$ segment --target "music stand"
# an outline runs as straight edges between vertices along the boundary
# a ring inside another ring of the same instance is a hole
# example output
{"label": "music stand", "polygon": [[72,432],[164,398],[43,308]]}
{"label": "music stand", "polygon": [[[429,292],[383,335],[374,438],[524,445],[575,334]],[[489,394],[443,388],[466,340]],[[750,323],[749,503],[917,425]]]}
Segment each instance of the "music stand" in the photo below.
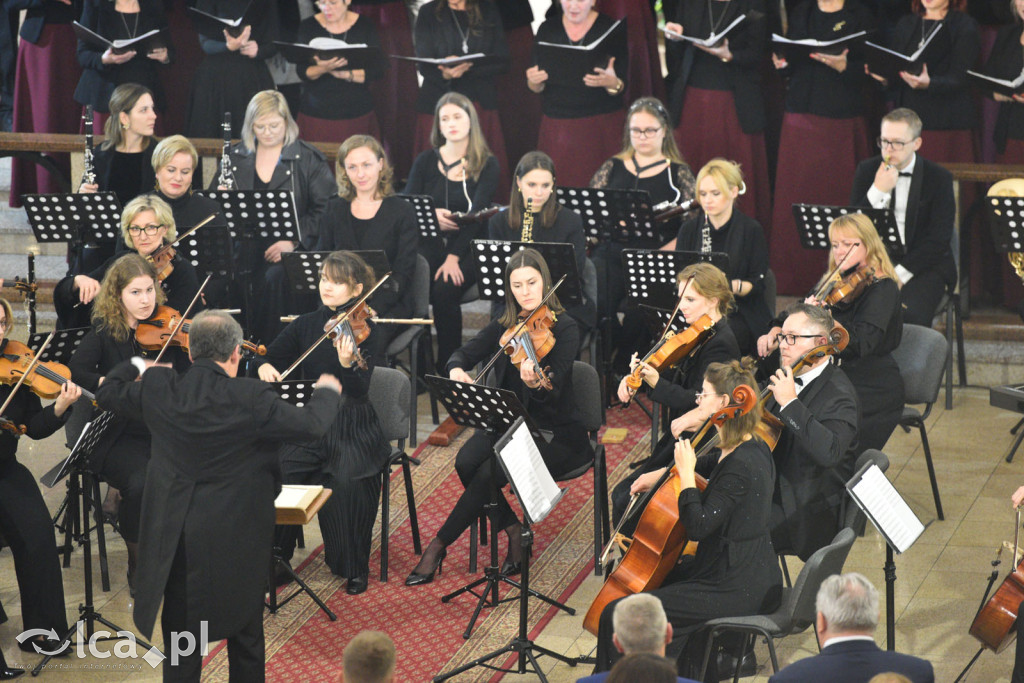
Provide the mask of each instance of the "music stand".
{"label": "music stand", "polygon": [[645,303],[651,306],[671,311],[675,309],[679,298],[676,277],[684,268],[695,263],[706,262],[711,263],[724,273],[728,270],[729,259],[728,254],[721,252],[713,252],[706,254],[700,252],[633,249],[624,249],[622,255],[624,268],[627,275],[627,294],[632,303]]}
{"label": "music stand", "polygon": [[[292,291],[299,292],[318,291],[321,265],[324,259],[332,252],[322,251],[292,252],[282,254],[282,260]],[[351,251],[361,257],[373,271],[375,278],[379,279],[389,272],[390,266],[386,253],[382,250]]]}
{"label": "music stand", "polygon": [[[282,558],[280,547],[274,545],[268,583],[269,599],[264,605],[272,615],[298,595],[306,593],[327,616],[332,621],[337,621],[337,616],[303,580],[296,574],[287,561]],[[269,383],[281,398],[298,407],[303,407],[310,399],[315,389],[313,381],[286,381]],[[278,570],[283,571],[300,587],[283,600],[278,600],[275,584],[275,577]],[[325,490],[326,496],[317,500],[319,505],[314,504],[315,508],[308,517],[319,511],[330,495],[329,490]]]}
{"label": "music stand", "polygon": [[[87,327],[58,330],[54,332],[54,337],[48,346],[39,357],[40,362],[54,361],[62,364],[67,365],[84,336],[90,332],[92,328]],[[33,349],[38,349],[49,335],[47,332],[29,335],[28,346]]]}
{"label": "music stand", "polygon": [[673,317],[673,311],[655,307],[647,304],[640,304],[639,309],[643,315],[649,331],[654,338],[659,338],[667,324],[671,333],[676,334],[682,331],[686,328],[686,324],[681,314],[677,311]]}
{"label": "music stand", "polygon": [[66,242],[73,259],[70,264],[72,272],[81,267],[86,246],[110,246],[120,238],[120,221],[122,208],[115,194],[111,192],[73,194],[25,194],[22,198],[33,234],[39,243]]}
{"label": "music stand", "polygon": [[442,233],[440,226],[437,219],[436,208],[432,197],[428,195],[396,194],[396,196],[409,202],[413,207],[415,212],[417,224],[420,236],[424,238],[440,237]]}
{"label": "music stand", "polygon": [[509,259],[517,251],[528,248],[536,249],[547,263],[553,283],[557,281],[564,275],[568,276],[558,290],[557,295],[561,303],[566,307],[582,304],[581,282],[576,260],[574,244],[565,243],[529,242],[493,240],[472,240],[473,248],[476,257],[479,297],[484,300],[505,301],[504,279],[506,267]]}
{"label": "music stand", "polygon": [[[103,617],[95,608],[92,580],[91,536],[89,522],[89,511],[94,511],[96,525],[102,527],[102,515],[99,497],[99,484],[89,462],[114,416],[108,411],[101,414],[86,426],[67,458],[43,476],[40,481],[51,488],[65,477],[71,477],[69,486],[75,490],[69,505],[77,527],[79,520],[79,508],[77,502],[77,493],[80,487],[83,503],[81,510],[83,560],[84,602],[79,607],[79,621],[86,620],[86,635],[91,641],[96,621],[100,622],[116,634],[102,640],[119,640],[130,636],[150,651],[160,652],[152,645]],[[38,675],[53,657],[63,651],[77,631],[78,621],[60,638],[60,647],[52,654],[47,654],[32,672],[33,677]],[[105,562],[105,541],[101,531],[98,535],[101,562]],[[108,584],[103,590],[109,590]],[[65,551],[70,552],[66,545]]]}
{"label": "music stand", "polygon": [[802,246],[806,249],[829,249],[831,245],[828,233],[828,228],[832,221],[844,215],[862,213],[870,219],[892,258],[896,259],[904,254],[905,248],[900,237],[893,209],[879,209],[868,207],[818,205],[794,203],[791,208]]}
{"label": "music stand", "polygon": [[586,235],[599,241],[608,240],[625,243],[646,240],[653,244],[661,243],[659,229],[653,215],[653,203],[649,194],[644,190],[557,187],[556,196],[559,202],[579,214],[582,218]]}
{"label": "music stand", "polygon": [[[534,424],[514,392],[484,385],[464,383],[433,375],[426,375],[423,380],[428,389],[444,406],[452,420],[458,425],[483,430],[496,442],[521,418],[534,438],[542,438],[543,434]],[[499,600],[498,587],[501,582],[519,588],[519,584],[499,572],[498,555],[497,529],[492,529],[490,536],[490,564],[485,570],[485,576],[441,598],[445,604],[459,595],[468,592],[478,597],[478,602],[463,637],[467,640],[483,607],[493,607],[507,600]],[[497,483],[496,455],[490,462],[492,487],[491,501],[487,506],[491,512],[497,509],[500,492]],[[527,593],[571,614],[575,614],[574,610],[534,590],[523,587]],[[480,585],[486,586],[480,594],[474,590]]]}
{"label": "music stand", "polygon": [[[504,471],[514,493],[520,501],[523,514],[520,544],[522,557],[521,582],[507,581],[520,585],[518,635],[505,646],[482,656],[449,672],[434,677],[433,681],[443,681],[478,666],[509,673],[535,673],[542,683],[548,682],[537,660],[537,655],[546,655],[574,667],[579,660],[536,645],[528,636],[528,609],[530,556],[533,543],[532,525],[541,522],[565,493],[565,489],[559,490],[547,469],[521,415],[495,445],[496,458]],[[513,669],[499,668],[486,663],[509,653],[517,654],[517,667]],[[542,483],[533,487],[533,477]],[[517,476],[525,468],[525,476]],[[496,530],[492,529],[492,538],[496,536]],[[539,505],[533,505],[531,501],[537,501]],[[518,461],[513,467],[512,461]]]}

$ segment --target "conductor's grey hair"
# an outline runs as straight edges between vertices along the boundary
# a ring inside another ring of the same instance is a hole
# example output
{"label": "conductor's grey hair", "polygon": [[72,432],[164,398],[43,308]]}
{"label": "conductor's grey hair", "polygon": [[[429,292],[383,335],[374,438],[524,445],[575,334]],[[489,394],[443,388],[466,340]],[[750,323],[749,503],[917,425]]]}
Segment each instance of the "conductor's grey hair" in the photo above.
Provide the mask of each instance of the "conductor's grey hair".
{"label": "conductor's grey hair", "polygon": [[819,589],[816,599],[816,609],[825,617],[830,631],[851,631],[872,632],[877,628],[879,612],[879,595],[877,590],[863,574],[853,572],[845,574],[836,574],[825,579]]}
{"label": "conductor's grey hair", "polygon": [[658,653],[665,642],[665,636],[667,628],[667,618],[661,601],[656,597],[648,593],[639,593],[628,596],[617,603],[613,615],[613,631],[626,654],[649,653]]}
{"label": "conductor's grey hair", "polygon": [[226,311],[213,309],[201,312],[193,319],[189,333],[189,341],[190,353],[193,360],[208,359],[220,362],[227,361],[236,348],[240,345],[243,339],[242,328]]}

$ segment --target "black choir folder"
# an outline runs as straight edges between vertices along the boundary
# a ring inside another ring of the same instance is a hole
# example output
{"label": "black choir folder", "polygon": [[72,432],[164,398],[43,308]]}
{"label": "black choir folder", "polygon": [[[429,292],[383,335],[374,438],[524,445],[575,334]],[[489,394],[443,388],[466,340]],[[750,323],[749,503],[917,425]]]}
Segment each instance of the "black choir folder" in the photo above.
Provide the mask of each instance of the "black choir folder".
{"label": "black choir folder", "polygon": [[890,83],[899,78],[899,72],[907,72],[914,75],[918,75],[922,72],[924,64],[923,54],[943,25],[939,24],[913,54],[906,55],[868,41],[864,42],[865,52],[865,59],[869,72],[887,79]]}
{"label": "black choir folder", "polygon": [[856,503],[867,515],[888,543],[896,552],[901,553],[910,547],[922,534],[925,527],[878,466],[873,463],[868,463],[845,485]]}
{"label": "black choir folder", "polygon": [[168,35],[168,29],[154,29],[136,37],[127,39],[109,40],[74,20],[73,29],[77,38],[86,43],[105,49],[109,48],[115,54],[121,54],[131,51],[135,51],[146,54],[156,49],[167,47],[169,42]]}
{"label": "black choir folder", "polygon": [[862,43],[868,31],[860,31],[834,40],[801,39],[797,40],[787,38],[777,34],[772,33],[773,50],[782,54],[787,61],[810,60],[810,54],[819,54],[840,55],[845,49],[852,48]]}
{"label": "black choir folder", "polygon": [[470,54],[441,58],[432,58],[396,55],[391,55],[392,58],[415,62],[416,63],[438,66],[453,67],[463,63],[469,62],[478,67],[495,65],[500,66],[507,66],[510,62],[509,56],[495,55],[487,55],[479,52]]}
{"label": "black choir folder", "polygon": [[594,41],[587,45],[567,45],[540,41],[536,43],[535,52],[538,67],[548,74],[548,85],[559,86],[578,83],[586,75],[592,73],[595,68],[606,68],[612,56],[606,47],[612,34],[624,33],[626,29],[625,20],[617,20],[607,31]]}
{"label": "black choir folder", "polygon": [[229,35],[237,38],[244,30],[245,26],[250,26],[261,20],[264,13],[263,0],[259,2],[250,1],[242,15],[235,18],[224,18],[207,13],[192,7],[187,7],[197,32],[208,38],[216,40],[224,40],[223,32],[227,31]]}
{"label": "black choir folder", "polygon": [[344,41],[326,37],[316,37],[307,44],[301,44],[278,41],[274,41],[282,56],[288,61],[301,66],[314,64],[314,56],[324,60],[328,60],[340,57],[345,58],[348,63],[343,69],[357,70],[370,68],[384,61],[384,53],[379,47],[371,47],[365,44],[349,44]]}
{"label": "black choir folder", "polygon": [[1024,94],[1024,71],[1015,79],[1011,81],[997,78],[969,70],[966,72],[973,80],[973,85],[987,92],[995,92],[1010,97],[1017,95]]}
{"label": "black choir folder", "polygon": [[664,28],[661,29],[667,37],[677,40],[687,41],[699,46],[706,47],[714,47],[720,43],[733,29],[747,18],[747,14],[741,14],[734,19],[730,24],[719,33],[712,32],[707,38],[699,38],[674,32]]}

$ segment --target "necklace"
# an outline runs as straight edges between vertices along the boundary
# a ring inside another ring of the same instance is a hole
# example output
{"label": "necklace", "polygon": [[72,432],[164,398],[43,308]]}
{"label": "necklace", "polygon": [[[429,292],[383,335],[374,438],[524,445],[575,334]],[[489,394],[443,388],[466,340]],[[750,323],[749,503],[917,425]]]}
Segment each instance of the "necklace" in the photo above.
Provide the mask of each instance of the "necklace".
{"label": "necklace", "polygon": [[[929,20],[922,18],[921,23],[921,38],[919,42],[918,49],[922,49],[931,37],[939,28],[945,19],[933,20]],[[925,28],[925,21],[934,21],[934,24],[926,33]]]}
{"label": "necklace", "polygon": [[[325,24],[321,24],[331,37],[346,42],[348,34],[352,27],[351,26],[343,32],[335,32]],[[336,25],[341,26],[345,24],[347,20],[347,9],[346,12],[336,23]]]}
{"label": "necklace", "polygon": [[717,30],[723,22],[727,14],[731,0],[725,0],[722,2],[723,10],[717,21],[714,19],[713,4],[713,0],[707,0],[708,13],[709,23],[711,27],[711,31],[709,37],[713,37],[717,34]]}
{"label": "necklace", "polygon": [[461,45],[463,54],[468,54],[469,48],[468,49],[469,32],[469,28],[464,32],[458,19],[458,17],[449,4],[448,8],[453,21],[461,39]]}
{"label": "necklace", "polygon": [[139,16],[141,13],[141,11],[134,13],[134,21],[133,28],[129,30],[128,23],[125,18],[125,12],[118,12],[129,38],[135,38],[138,30]]}

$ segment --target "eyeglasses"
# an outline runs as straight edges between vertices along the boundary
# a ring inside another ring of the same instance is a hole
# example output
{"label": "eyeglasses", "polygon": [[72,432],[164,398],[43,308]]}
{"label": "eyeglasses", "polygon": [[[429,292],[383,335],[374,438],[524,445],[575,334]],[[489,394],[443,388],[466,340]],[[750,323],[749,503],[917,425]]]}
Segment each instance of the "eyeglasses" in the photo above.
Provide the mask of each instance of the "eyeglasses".
{"label": "eyeglasses", "polygon": [[717,396],[722,394],[715,392],[698,392],[695,396],[696,401],[699,403],[704,399],[702,398]]}
{"label": "eyeglasses", "polygon": [[648,138],[653,137],[659,133],[662,129],[661,127],[655,127],[643,129],[630,127],[629,130],[631,137],[638,138]]}
{"label": "eyeglasses", "polygon": [[856,241],[843,241],[839,242],[835,242],[831,243],[831,249],[834,251],[841,249],[845,249],[848,250],[856,248],[860,246],[862,242]]}
{"label": "eyeglasses", "polygon": [[879,137],[876,141],[876,144],[883,149],[888,147],[898,152],[902,150],[906,144],[911,144],[914,140],[907,141],[891,140]]}
{"label": "eyeglasses", "polygon": [[776,335],[776,342],[780,344],[784,341],[791,346],[795,344],[797,339],[802,338],[816,338],[824,335],[814,334],[798,334],[780,333]]}
{"label": "eyeglasses", "polygon": [[128,231],[132,236],[137,236],[144,232],[148,236],[154,236],[160,229],[164,227],[163,225],[147,225],[143,227],[137,226],[129,226]]}

